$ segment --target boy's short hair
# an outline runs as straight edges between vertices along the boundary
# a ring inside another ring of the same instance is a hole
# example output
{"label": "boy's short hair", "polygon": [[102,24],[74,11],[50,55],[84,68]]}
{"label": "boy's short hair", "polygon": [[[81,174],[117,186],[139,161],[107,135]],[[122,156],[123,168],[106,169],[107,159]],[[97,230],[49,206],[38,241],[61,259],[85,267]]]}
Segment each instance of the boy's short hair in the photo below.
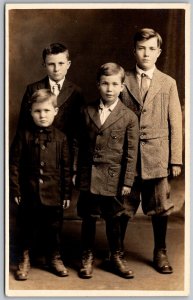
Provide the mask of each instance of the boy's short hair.
{"label": "boy's short hair", "polygon": [[117,75],[119,74],[121,78],[121,82],[123,83],[125,79],[125,72],[123,68],[124,67],[122,67],[116,63],[110,62],[108,63],[104,63],[106,64],[101,65],[97,72],[97,82],[101,81],[100,80],[101,76],[105,75],[106,76]]}
{"label": "boy's short hair", "polygon": [[30,109],[31,109],[33,104],[36,103],[42,103],[47,101],[51,101],[51,102],[53,105],[53,107],[57,107],[57,97],[56,95],[52,93],[50,89],[38,89],[40,90],[36,90],[32,95],[30,99],[29,104]]}
{"label": "boy's short hair", "polygon": [[42,55],[42,56],[44,63],[47,55],[55,54],[64,53],[65,51],[67,59],[69,60],[69,49],[68,51],[67,47],[60,43],[53,43],[51,44],[43,50]]}
{"label": "boy's short hair", "polygon": [[139,30],[134,36],[134,48],[136,48],[136,45],[138,41],[149,40],[151,38],[156,37],[157,39],[157,44],[160,49],[162,44],[162,39],[159,33],[154,30],[155,29],[147,28],[143,28]]}

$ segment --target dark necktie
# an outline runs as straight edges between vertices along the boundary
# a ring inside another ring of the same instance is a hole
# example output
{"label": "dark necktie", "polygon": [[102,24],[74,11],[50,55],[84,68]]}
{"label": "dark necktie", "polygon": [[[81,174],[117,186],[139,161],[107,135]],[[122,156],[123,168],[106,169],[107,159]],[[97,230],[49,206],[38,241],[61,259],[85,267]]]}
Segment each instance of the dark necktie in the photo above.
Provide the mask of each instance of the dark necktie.
{"label": "dark necktie", "polygon": [[148,90],[148,76],[144,73],[142,73],[141,76],[141,83],[140,92],[142,100],[144,101]]}

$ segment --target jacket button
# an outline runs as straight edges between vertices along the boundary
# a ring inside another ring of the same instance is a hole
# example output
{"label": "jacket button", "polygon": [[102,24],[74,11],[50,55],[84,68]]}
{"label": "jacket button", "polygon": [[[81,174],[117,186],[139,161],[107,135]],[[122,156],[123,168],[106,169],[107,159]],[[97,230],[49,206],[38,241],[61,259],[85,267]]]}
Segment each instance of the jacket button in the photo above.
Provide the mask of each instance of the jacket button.
{"label": "jacket button", "polygon": [[145,144],[145,142],[141,142],[141,145],[144,146]]}
{"label": "jacket button", "polygon": [[42,176],[43,172],[43,169],[40,169],[40,173]]}
{"label": "jacket button", "polygon": [[45,148],[45,145],[42,145],[41,148],[43,150],[45,150],[46,146]]}
{"label": "jacket button", "polygon": [[41,166],[44,166],[45,164],[42,160],[40,163]]}

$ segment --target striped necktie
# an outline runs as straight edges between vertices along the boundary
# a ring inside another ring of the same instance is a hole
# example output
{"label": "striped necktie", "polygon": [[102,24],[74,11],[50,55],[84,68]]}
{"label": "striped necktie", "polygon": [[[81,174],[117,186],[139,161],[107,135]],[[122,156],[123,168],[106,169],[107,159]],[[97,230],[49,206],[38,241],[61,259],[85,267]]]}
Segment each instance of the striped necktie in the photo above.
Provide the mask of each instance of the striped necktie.
{"label": "striped necktie", "polygon": [[148,76],[144,73],[142,73],[141,76],[141,81],[140,92],[142,100],[144,101],[147,93],[148,91],[148,87],[149,89],[148,84]]}

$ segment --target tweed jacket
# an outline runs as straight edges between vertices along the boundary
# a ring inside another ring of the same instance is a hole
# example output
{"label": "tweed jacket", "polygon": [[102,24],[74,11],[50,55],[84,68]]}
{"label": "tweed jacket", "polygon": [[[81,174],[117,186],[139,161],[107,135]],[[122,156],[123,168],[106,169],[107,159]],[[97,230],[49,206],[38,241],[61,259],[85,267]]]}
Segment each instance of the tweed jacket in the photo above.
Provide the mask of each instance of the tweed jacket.
{"label": "tweed jacket", "polygon": [[88,106],[83,109],[82,116],[82,120],[80,130],[79,149],[77,178],[77,185],[80,190],[89,191],[94,194],[109,196],[114,196],[119,195],[122,186],[132,186],[134,178],[136,165],[138,145],[138,123],[137,118],[133,112],[129,109],[119,100],[118,103],[106,120],[102,126],[100,120],[98,107],[99,105],[99,100],[97,103]]}
{"label": "tweed jacket", "polygon": [[11,197],[21,196],[22,201],[28,202],[29,204],[33,202],[40,201],[43,205],[52,206],[60,206],[63,200],[71,199],[71,182],[70,171],[69,150],[66,136],[56,128],[52,126],[45,129],[34,126],[33,130],[26,130],[18,132],[12,144],[10,152],[10,189]]}
{"label": "tweed jacket", "polygon": [[[84,101],[82,93],[80,88],[73,83],[65,79],[61,90],[57,98],[58,105],[59,111],[54,120],[54,126],[66,134],[68,139],[69,144],[70,148],[72,146],[73,138],[76,133],[76,129],[79,123],[80,110],[82,106]],[[28,85],[22,100],[20,113],[19,117],[18,128],[29,128],[33,122],[30,114],[28,104],[30,99],[32,95],[37,89],[41,89],[45,88],[50,89],[49,80],[48,76],[47,76],[41,80],[34,83]]]}
{"label": "tweed jacket", "polygon": [[144,102],[141,100],[137,78],[135,70],[130,71],[126,73],[125,88],[121,96],[124,104],[134,112],[135,112],[139,119],[140,141],[139,140],[140,155],[141,175],[143,179],[148,179],[159,178],[168,176],[169,169],[169,165],[178,165],[182,164],[182,116],[180,103],[176,83],[174,79],[160,71],[156,68],[153,75],[149,89]]}

